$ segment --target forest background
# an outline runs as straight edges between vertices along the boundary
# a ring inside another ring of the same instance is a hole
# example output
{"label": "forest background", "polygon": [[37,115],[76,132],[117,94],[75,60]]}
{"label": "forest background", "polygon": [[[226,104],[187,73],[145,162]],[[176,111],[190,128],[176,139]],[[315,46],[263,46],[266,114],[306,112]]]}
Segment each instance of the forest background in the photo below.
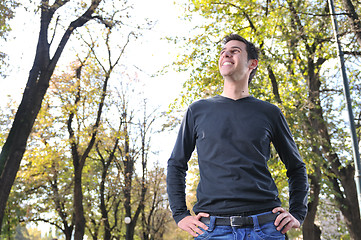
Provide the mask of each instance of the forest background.
{"label": "forest background", "polygon": [[[175,3],[163,0],[152,1],[64,0],[22,2],[14,0],[3,0],[0,4],[1,69],[0,162],[0,239],[192,239],[177,228],[169,211],[165,187],[165,168],[183,112],[190,102],[221,93],[222,79],[217,70],[217,61],[222,39],[228,33],[238,33],[256,44],[260,51],[260,65],[257,74],[250,87],[252,95],[277,105],[284,112],[307,168],[311,188],[308,203],[308,215],[301,230],[294,230],[287,235],[288,239],[361,239],[361,223],[354,178],[355,172],[341,79],[331,21],[328,1],[255,0],[235,1],[182,0]],[[361,29],[359,0],[335,1],[341,43],[344,50],[359,143],[361,127],[360,84]],[[274,150],[268,164],[279,188],[284,207],[288,206],[287,178],[285,169]],[[187,190],[189,207],[193,204],[198,175],[195,156],[191,159]],[[12,35],[23,24],[23,34]]]}

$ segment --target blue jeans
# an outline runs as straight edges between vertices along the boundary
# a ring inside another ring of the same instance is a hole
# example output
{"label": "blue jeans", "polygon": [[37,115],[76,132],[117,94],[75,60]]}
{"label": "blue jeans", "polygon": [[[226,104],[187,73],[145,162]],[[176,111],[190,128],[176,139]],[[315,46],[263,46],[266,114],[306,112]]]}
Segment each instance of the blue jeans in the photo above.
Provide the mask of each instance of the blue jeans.
{"label": "blue jeans", "polygon": [[207,239],[212,240],[284,240],[285,236],[281,232],[277,230],[273,222],[266,223],[260,226],[258,222],[257,216],[267,213],[261,213],[263,214],[252,215],[253,221],[253,227],[243,227],[221,226],[215,226],[215,221],[216,217],[211,216],[210,223],[208,226],[208,230],[203,232],[200,236],[196,237],[195,240],[203,240]]}

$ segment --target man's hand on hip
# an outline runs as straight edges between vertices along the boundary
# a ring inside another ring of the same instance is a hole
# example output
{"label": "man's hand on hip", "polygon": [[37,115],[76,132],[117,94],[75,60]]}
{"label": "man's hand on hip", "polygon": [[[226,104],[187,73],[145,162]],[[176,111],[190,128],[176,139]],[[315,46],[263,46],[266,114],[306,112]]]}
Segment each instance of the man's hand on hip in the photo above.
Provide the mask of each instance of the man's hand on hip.
{"label": "man's hand on hip", "polygon": [[284,234],[292,228],[298,228],[300,227],[300,223],[294,216],[284,209],[280,207],[278,207],[272,210],[273,213],[281,212],[280,213],[277,217],[274,223],[277,228],[278,232],[282,230],[283,235]]}
{"label": "man's hand on hip", "polygon": [[194,237],[196,237],[202,234],[204,232],[199,228],[206,230],[209,228],[199,220],[203,217],[209,217],[209,214],[205,213],[199,213],[198,215],[194,216],[188,216],[184,218],[180,221],[178,223],[178,227],[185,231],[186,231]]}

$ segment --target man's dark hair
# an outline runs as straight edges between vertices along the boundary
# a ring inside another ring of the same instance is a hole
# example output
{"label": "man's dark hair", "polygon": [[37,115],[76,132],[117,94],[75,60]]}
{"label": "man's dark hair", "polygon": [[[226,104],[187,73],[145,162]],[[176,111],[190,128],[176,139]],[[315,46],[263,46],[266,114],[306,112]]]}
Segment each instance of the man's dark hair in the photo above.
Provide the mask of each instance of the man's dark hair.
{"label": "man's dark hair", "polygon": [[[250,42],[244,38],[237,34],[230,34],[226,36],[223,41],[224,44],[228,43],[230,41],[235,40],[240,41],[246,44],[246,48],[248,59],[249,60],[254,59],[258,60],[258,51],[254,44]],[[254,69],[253,69],[249,77],[248,83],[250,83],[254,76],[255,76],[258,66]]]}

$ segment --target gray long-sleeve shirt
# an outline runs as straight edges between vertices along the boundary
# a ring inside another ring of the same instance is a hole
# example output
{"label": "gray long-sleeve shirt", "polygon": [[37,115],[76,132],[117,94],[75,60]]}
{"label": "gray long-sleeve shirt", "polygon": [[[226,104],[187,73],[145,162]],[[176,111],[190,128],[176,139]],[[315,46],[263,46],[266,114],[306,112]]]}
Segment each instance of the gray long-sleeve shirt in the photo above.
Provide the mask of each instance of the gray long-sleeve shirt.
{"label": "gray long-sleeve shirt", "polygon": [[216,215],[234,214],[272,208],[281,205],[278,195],[278,191],[266,164],[270,157],[270,143],[272,142],[286,167],[289,180],[290,206],[289,212],[302,223],[307,213],[307,201],[308,185],[306,169],[305,165],[301,158],[286,121],[280,109],[274,105],[251,97],[234,100],[219,95],[212,98],[197,101],[190,105],[183,119],[174,149],[168,162],[167,181],[167,188],[170,205],[175,221],[178,222],[191,213],[187,209],[185,198],[185,179],[188,168],[188,162],[196,145],[200,172],[200,180],[197,190],[197,202],[193,209],[195,213],[204,212]]}

